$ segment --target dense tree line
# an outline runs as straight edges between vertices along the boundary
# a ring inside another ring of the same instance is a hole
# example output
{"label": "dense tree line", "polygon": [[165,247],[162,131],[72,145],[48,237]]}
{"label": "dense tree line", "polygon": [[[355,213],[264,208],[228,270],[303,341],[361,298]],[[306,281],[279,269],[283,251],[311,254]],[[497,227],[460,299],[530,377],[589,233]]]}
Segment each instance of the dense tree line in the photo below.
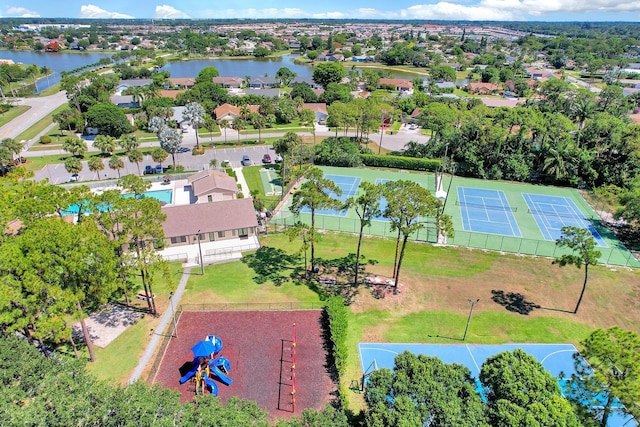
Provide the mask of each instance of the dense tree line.
{"label": "dense tree line", "polygon": [[410,143],[404,153],[409,156],[438,158],[443,156],[447,148],[450,159],[456,166],[456,174],[487,179],[504,179],[578,186],[581,182],[591,187],[613,185],[623,188],[628,187],[640,171],[638,154],[640,127],[626,123],[624,117],[631,107],[618,87],[606,87],[597,99],[590,91],[573,89],[566,83],[555,78],[542,84],[540,91],[542,98],[519,107],[490,109],[473,100],[445,100],[418,95],[415,102],[427,103],[420,110],[418,124],[432,131],[432,137],[428,144]]}
{"label": "dense tree line", "polygon": [[[0,241],[0,335],[20,333],[30,343],[39,347],[47,354],[47,348],[63,343],[69,343],[79,356],[71,331],[71,319],[80,320],[90,358],[94,360],[92,342],[83,319],[111,299],[128,301],[139,288],[133,284],[133,277],[140,276],[145,296],[153,295],[153,279],[156,274],[168,275],[167,264],[155,253],[155,247],[162,245],[164,215],[157,200],[141,196],[150,184],[135,176],[129,175],[120,179],[120,185],[136,197],[124,197],[119,190],[108,190],[98,196],[82,185],[70,190],[50,184],[11,181],[1,188],[3,202],[0,206],[0,224],[5,231],[11,221],[17,230],[14,234],[2,234]],[[147,298],[149,312],[156,315],[156,309],[152,298]],[[70,222],[63,218],[71,212],[75,213],[78,221]]]}

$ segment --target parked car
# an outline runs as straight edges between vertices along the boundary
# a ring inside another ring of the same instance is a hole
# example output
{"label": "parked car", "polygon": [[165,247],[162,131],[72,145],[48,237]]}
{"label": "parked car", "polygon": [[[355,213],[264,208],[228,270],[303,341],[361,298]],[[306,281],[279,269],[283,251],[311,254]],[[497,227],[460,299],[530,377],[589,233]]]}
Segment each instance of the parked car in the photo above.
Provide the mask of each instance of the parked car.
{"label": "parked car", "polygon": [[144,170],[144,174],[153,174],[155,173],[155,169],[150,165],[146,165]]}
{"label": "parked car", "polygon": [[182,153],[190,151],[191,150],[187,147],[179,147],[177,151],[178,153]]}
{"label": "parked car", "polygon": [[415,124],[411,124],[409,127],[410,130],[414,130],[418,128],[417,127]]}
{"label": "parked car", "polygon": [[79,178],[79,175],[77,173],[73,173],[75,174],[72,174],[68,182],[78,182]]}
{"label": "parked car", "polygon": [[272,163],[272,160],[270,155],[268,154],[264,154],[263,159],[262,157],[262,162],[266,164],[268,164]]}
{"label": "parked car", "polygon": [[156,174],[160,174],[164,172],[164,170],[162,166],[163,165],[157,164],[155,167],[155,172]]}
{"label": "parked car", "polygon": [[252,162],[249,156],[247,155],[243,155],[241,162],[242,166],[248,166],[252,165]]}
{"label": "parked car", "polygon": [[280,155],[276,155],[274,159],[275,164],[276,163],[278,163],[282,162],[283,159],[282,158]]}

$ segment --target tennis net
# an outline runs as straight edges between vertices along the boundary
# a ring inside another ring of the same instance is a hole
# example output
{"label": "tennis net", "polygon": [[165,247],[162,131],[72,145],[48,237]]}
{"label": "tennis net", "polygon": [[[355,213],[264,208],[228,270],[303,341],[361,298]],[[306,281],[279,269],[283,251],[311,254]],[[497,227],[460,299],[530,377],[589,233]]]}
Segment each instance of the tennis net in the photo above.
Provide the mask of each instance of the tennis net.
{"label": "tennis net", "polygon": [[455,205],[460,206],[474,208],[478,208],[488,210],[495,210],[504,211],[517,212],[517,207],[513,207],[502,205],[495,205],[480,203],[472,203],[466,202],[456,201]]}
{"label": "tennis net", "polygon": [[567,218],[578,219],[586,219],[582,213],[578,214],[571,212],[559,212],[555,210],[530,209],[528,208],[528,213],[530,214],[542,216],[551,216]]}

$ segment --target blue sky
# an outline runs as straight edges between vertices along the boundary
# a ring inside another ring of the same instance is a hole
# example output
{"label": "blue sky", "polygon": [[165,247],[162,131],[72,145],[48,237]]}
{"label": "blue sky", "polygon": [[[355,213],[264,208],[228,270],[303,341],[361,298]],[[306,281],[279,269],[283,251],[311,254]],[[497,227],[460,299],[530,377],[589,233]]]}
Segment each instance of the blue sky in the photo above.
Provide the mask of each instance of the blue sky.
{"label": "blue sky", "polygon": [[68,0],[57,1],[44,0],[9,0],[0,9],[0,17],[57,17],[80,18],[191,18],[203,19],[210,18],[309,18],[400,19],[477,20],[568,21],[640,21],[640,0],[426,0],[399,0],[395,1],[375,0],[327,0],[311,2],[296,0],[263,1],[257,0],[238,0],[231,2],[219,0]]}

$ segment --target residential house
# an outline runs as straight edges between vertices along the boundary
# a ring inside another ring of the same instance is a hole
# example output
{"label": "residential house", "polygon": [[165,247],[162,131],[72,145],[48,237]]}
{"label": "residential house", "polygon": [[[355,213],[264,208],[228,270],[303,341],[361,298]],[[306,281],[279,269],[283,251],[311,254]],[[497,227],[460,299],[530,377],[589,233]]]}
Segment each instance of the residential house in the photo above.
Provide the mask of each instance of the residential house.
{"label": "residential house", "polygon": [[173,87],[177,87],[181,89],[192,89],[195,84],[195,78],[188,77],[190,78],[170,78],[168,79],[172,86]]}
{"label": "residential house", "polygon": [[[240,111],[240,107],[239,107],[226,103],[219,106],[214,109],[214,115],[217,120],[226,120],[230,122],[237,118],[241,117]],[[259,105],[248,105],[249,113],[258,112],[259,110]]]}
{"label": "residential house", "polygon": [[180,128],[184,128],[190,124],[183,118],[183,113],[186,107],[182,106],[178,106],[176,107],[172,107],[173,111],[172,117],[168,120],[172,120],[176,122]]}
{"label": "residential house", "polygon": [[244,94],[247,95],[255,95],[270,98],[275,98],[280,96],[280,89],[275,88],[269,89],[253,89],[249,88],[244,90]]}
{"label": "residential house", "polygon": [[112,95],[110,98],[111,102],[116,105],[120,108],[140,108],[140,101],[138,100],[134,101],[134,97],[131,95]]}
{"label": "residential house", "polygon": [[501,86],[492,83],[476,82],[470,82],[466,87],[467,91],[472,94],[483,94],[485,95],[498,93],[503,90]]}
{"label": "residential house", "polygon": [[272,77],[251,77],[247,86],[251,89],[267,89],[274,88],[279,86],[280,81]]}
{"label": "residential house", "polygon": [[300,109],[309,109],[314,112],[315,117],[315,121],[320,124],[324,124],[328,116],[327,107],[326,103],[303,103]]}
{"label": "residential house", "polygon": [[380,78],[378,83],[380,88],[388,87],[392,87],[394,91],[403,92],[409,92],[413,91],[413,83],[410,81],[405,79],[385,78]]}
{"label": "residential house", "polygon": [[120,81],[115,90],[116,94],[120,94],[127,89],[133,87],[142,87],[150,85],[153,83],[152,79],[125,79]]}
{"label": "residential house", "polygon": [[523,105],[523,102],[517,99],[493,98],[480,98],[480,99],[484,105],[490,108],[504,107],[513,108],[519,105]]}
{"label": "residential house", "polygon": [[245,240],[258,235],[258,224],[252,198],[247,198],[226,200],[213,203],[203,203],[184,205],[166,206],[161,209],[166,216],[163,226],[165,238],[165,247],[195,244],[199,242],[205,242],[236,239]]}
{"label": "residential house", "polygon": [[305,84],[309,85],[312,89],[322,89],[322,85],[315,83],[311,77],[302,77],[296,76],[291,82],[292,86],[294,84]]}
{"label": "residential house", "polygon": [[222,77],[218,76],[213,78],[213,82],[220,85],[225,88],[240,88],[243,86],[244,82],[243,78],[237,77]]}
{"label": "residential house", "polygon": [[204,170],[189,177],[188,182],[191,186],[191,193],[195,199],[195,203],[203,203],[216,202],[235,199],[238,189],[235,179],[225,173],[211,170]]}

